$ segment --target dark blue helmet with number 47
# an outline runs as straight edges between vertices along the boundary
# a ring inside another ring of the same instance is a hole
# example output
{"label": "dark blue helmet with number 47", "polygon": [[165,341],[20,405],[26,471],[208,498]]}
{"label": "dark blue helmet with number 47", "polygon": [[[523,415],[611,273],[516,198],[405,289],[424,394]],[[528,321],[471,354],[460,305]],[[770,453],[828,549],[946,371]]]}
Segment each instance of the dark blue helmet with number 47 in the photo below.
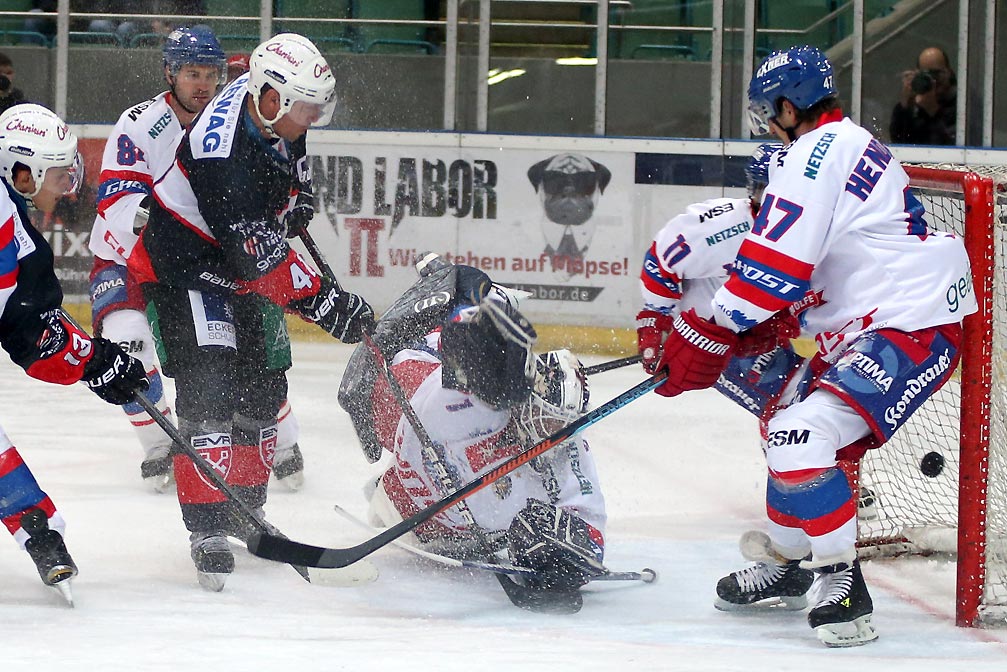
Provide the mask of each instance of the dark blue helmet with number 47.
{"label": "dark blue helmet with number 47", "polygon": [[168,68],[170,75],[175,76],[184,65],[201,65],[217,67],[221,75],[221,82],[226,75],[225,55],[213,31],[207,26],[198,25],[191,27],[182,27],[174,30],[167,36],[163,49],[164,65]]}
{"label": "dark blue helmet with number 47", "polygon": [[762,61],[751,80],[748,88],[749,108],[749,123],[753,134],[762,135],[770,132],[769,121],[779,113],[778,104],[781,98],[788,100],[799,110],[804,110],[821,101],[837,94],[832,65],[820,50],[811,46],[800,46],[774,52]]}

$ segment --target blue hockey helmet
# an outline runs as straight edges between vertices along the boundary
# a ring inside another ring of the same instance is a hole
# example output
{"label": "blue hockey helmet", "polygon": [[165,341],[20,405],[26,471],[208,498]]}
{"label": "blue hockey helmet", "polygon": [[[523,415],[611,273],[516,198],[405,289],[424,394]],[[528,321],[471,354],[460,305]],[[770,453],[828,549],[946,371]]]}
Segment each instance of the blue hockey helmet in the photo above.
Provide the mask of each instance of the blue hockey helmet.
{"label": "blue hockey helmet", "polygon": [[748,90],[749,106],[749,123],[753,134],[762,135],[769,132],[769,121],[778,114],[777,102],[782,98],[788,100],[799,110],[804,110],[821,101],[837,94],[832,66],[823,53],[815,47],[804,45],[774,52],[763,60],[750,82]]}
{"label": "blue hockey helmet", "polygon": [[748,197],[753,198],[759,189],[765,187],[769,180],[769,164],[775,152],[783,147],[781,143],[761,143],[755,150],[751,156],[745,168]]}
{"label": "blue hockey helmet", "polygon": [[190,27],[182,27],[174,30],[167,36],[163,49],[164,64],[172,75],[176,75],[183,65],[191,64],[217,67],[220,73],[222,83],[226,77],[225,54],[212,30],[203,24]]}

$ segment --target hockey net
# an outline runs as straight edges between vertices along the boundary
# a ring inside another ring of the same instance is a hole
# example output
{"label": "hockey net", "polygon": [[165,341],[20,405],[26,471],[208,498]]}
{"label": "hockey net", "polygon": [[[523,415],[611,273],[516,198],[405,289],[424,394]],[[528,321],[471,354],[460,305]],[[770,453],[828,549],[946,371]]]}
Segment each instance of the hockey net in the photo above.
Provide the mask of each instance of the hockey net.
{"label": "hockey net", "polygon": [[952,553],[957,563],[956,623],[961,626],[1007,626],[1007,409],[1007,266],[1003,262],[1007,253],[1007,192],[1007,168],[947,165],[907,166],[912,188],[925,207],[931,227],[954,232],[964,238],[972,263],[973,285],[980,308],[978,313],[966,319],[962,363],[952,380],[922,406],[888,444],[865,455],[860,470],[859,541],[861,557],[915,553]]}

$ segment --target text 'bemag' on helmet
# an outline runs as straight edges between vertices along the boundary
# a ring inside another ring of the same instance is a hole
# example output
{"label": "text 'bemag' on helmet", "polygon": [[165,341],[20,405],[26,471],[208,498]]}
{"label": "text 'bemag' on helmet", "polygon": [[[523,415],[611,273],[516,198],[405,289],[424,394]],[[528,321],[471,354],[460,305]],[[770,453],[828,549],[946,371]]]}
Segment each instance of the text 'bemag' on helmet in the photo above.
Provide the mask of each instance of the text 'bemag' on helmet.
{"label": "text 'bemag' on helmet", "polygon": [[217,67],[222,83],[226,77],[225,60],[225,54],[212,30],[206,26],[198,25],[191,27],[182,27],[174,30],[167,36],[163,49],[163,60],[171,75],[175,76],[184,65],[200,65]]}
{"label": "text 'bemag' on helmet", "polygon": [[312,42],[303,36],[284,32],[262,43],[253,51],[249,60],[249,79],[248,88],[252,95],[258,112],[260,98],[266,85],[278,92],[280,97],[280,109],[274,119],[263,119],[260,112],[260,120],[270,129],[282,117],[292,111],[297,103],[302,103],[315,109],[311,126],[325,126],[330,122],[335,105],[335,79],[327,62]]}
{"label": "text 'bemag' on helmet", "polygon": [[769,120],[778,114],[777,102],[782,98],[788,100],[799,110],[806,110],[816,103],[837,94],[832,66],[823,53],[817,48],[807,45],[774,52],[762,61],[751,80],[748,88],[749,108],[749,124],[754,134],[761,135],[769,132]]}
{"label": "text 'bemag' on helmet", "polygon": [[77,138],[69,129],[66,123],[53,112],[41,105],[25,103],[13,106],[0,115],[0,176],[13,186],[14,182],[14,165],[20,163],[28,168],[35,182],[35,192],[24,195],[31,199],[39,193],[47,171],[53,167],[69,168],[70,186],[66,193],[76,192],[83,180],[83,165],[77,149]]}

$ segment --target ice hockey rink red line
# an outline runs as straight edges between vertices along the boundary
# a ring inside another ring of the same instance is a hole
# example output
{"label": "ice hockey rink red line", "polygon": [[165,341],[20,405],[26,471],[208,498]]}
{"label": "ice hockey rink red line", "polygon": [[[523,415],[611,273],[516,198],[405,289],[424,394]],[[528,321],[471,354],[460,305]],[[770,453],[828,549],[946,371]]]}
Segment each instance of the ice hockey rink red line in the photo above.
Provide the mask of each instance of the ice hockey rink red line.
{"label": "ice hockey rink red line", "polygon": [[[894,583],[885,580],[867,571],[868,577],[867,582],[869,586],[877,586],[888,593],[909,604],[916,607],[925,613],[936,618],[949,621],[953,623],[955,619],[953,608],[944,608],[937,606],[930,602],[910,594]],[[964,634],[974,639],[985,643],[998,644],[1007,648],[1007,638],[993,630],[981,628],[961,628]],[[865,567],[869,568],[869,562]]]}

